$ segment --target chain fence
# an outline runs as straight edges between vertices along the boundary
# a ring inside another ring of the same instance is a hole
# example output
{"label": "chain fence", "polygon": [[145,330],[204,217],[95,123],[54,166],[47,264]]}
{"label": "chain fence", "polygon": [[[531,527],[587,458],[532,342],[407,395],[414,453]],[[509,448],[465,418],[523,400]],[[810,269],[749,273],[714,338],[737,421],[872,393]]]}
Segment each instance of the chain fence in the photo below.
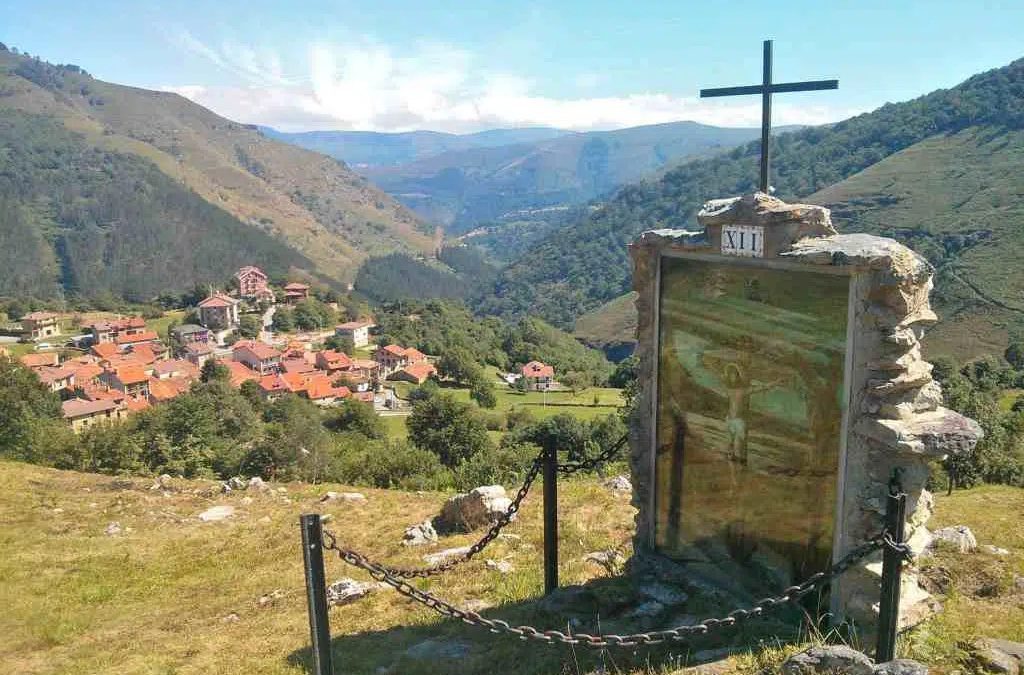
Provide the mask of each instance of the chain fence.
{"label": "chain fence", "polygon": [[668,629],[622,635],[606,634],[568,633],[553,629],[543,630],[527,625],[514,626],[503,620],[486,618],[474,611],[461,608],[427,591],[416,588],[400,577],[390,573],[389,568],[374,562],[356,551],[339,546],[336,535],[324,530],[324,550],[334,551],[341,560],[367,572],[371,577],[392,587],[400,594],[429,608],[444,616],[486,629],[493,633],[511,635],[525,640],[600,648],[614,647],[625,648],[653,645],[705,635],[715,629],[730,627],[749,619],[758,617],[777,607],[797,602],[806,595],[820,588],[847,571],[870,554],[888,547],[898,552],[905,561],[913,555],[908,546],[894,541],[886,531],[855,548],[827,570],[813,575],[798,585],[788,587],[779,595],[762,599],[750,607],[736,609],[722,617],[708,618],[694,624],[678,626]]}
{"label": "chain fence", "polygon": [[[394,577],[402,579],[427,578],[444,573],[471,560],[488,546],[514,518],[547,460],[547,451],[542,450],[533,460],[516,495],[504,512],[499,515],[486,533],[463,554],[432,566],[415,568],[393,567],[378,563],[379,568]],[[626,434],[617,442],[595,457],[581,462],[558,464],[558,471],[563,475],[571,475],[577,472],[590,470],[612,459],[621,451],[628,439]],[[352,550],[352,553],[366,559],[362,554]]]}

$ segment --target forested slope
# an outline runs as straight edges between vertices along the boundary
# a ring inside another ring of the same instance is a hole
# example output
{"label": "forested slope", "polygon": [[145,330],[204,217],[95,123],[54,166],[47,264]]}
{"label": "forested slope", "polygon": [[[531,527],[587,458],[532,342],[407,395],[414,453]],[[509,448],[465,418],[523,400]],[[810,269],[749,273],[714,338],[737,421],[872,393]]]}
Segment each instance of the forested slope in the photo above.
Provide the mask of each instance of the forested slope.
{"label": "forested slope", "polygon": [[[695,227],[694,215],[704,200],[749,192],[756,184],[759,143],[750,143],[724,155],[680,165],[657,181],[628,186],[590,216],[551,235],[504,271],[493,296],[480,305],[483,311],[511,315],[534,314],[567,328],[579,315],[629,290],[630,278],[626,246],[640,231],[660,227]],[[782,199],[801,199],[853,175],[906,148],[937,135],[954,134],[975,127],[988,127],[991,134],[1007,133],[1024,128],[1024,60],[980,74],[951,89],[940,90],[908,102],[888,105],[826,128],[811,128],[779,135],[773,145],[773,182]],[[1001,251],[995,238],[984,249],[992,252],[991,270],[1012,270],[1018,263]],[[1016,201],[1024,190],[1012,188],[1006,195]],[[848,232],[862,226],[840,222],[840,226]],[[1019,157],[1010,162],[1021,176]]]}

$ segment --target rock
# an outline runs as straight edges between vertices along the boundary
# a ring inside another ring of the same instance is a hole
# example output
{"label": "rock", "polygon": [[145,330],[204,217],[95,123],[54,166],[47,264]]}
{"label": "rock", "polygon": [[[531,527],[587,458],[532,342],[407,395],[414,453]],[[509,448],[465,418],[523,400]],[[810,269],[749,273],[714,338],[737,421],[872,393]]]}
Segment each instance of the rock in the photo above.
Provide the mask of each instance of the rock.
{"label": "rock", "polygon": [[507,533],[500,533],[497,537],[498,540],[510,542],[517,542],[521,541],[521,536],[519,535]]}
{"label": "rock", "polygon": [[350,578],[343,578],[329,585],[326,590],[328,606],[339,606],[348,604],[357,600],[367,595],[377,588],[376,584],[360,582]]}
{"label": "rock", "polygon": [[981,550],[992,555],[1002,557],[1010,555],[1010,551],[1004,548],[994,546],[994,545],[987,544],[980,546]]}
{"label": "rock", "polygon": [[282,494],[287,494],[287,488],[282,486],[276,489],[276,492]]}
{"label": "rock", "polygon": [[615,492],[632,492],[632,485],[629,479],[623,475],[619,475],[605,481],[603,484],[606,488]]}
{"label": "rock", "polygon": [[874,675],[928,675],[928,667],[920,662],[908,659],[896,659],[888,662],[876,665],[874,671]]}
{"label": "rock", "polygon": [[122,528],[119,522],[115,521],[109,523],[103,532],[108,536],[115,536],[121,534]]}
{"label": "rock", "polygon": [[320,498],[320,502],[341,501],[351,503],[363,503],[367,501],[365,496],[362,493],[329,491]]}
{"label": "rock", "polygon": [[582,586],[576,585],[560,587],[551,593],[543,597],[537,605],[542,609],[555,615],[563,615],[569,612],[584,610],[594,605],[596,599],[592,591]]}
{"label": "rock", "polygon": [[470,653],[472,648],[469,644],[458,640],[445,640],[432,638],[414,645],[406,650],[405,654],[408,658],[427,661],[444,660],[455,660],[467,657]]}
{"label": "rock", "polygon": [[513,571],[513,565],[507,561],[497,561],[489,559],[485,561],[485,567],[490,570],[496,571],[504,575],[506,575]]}
{"label": "rock", "polygon": [[154,484],[150,488],[150,490],[167,490],[172,489],[172,477],[167,474],[162,474],[155,479]]}
{"label": "rock", "polygon": [[55,507],[57,508],[53,508],[51,512],[55,514],[60,514],[64,512],[64,509],[60,507]]}
{"label": "rock", "polygon": [[228,505],[218,505],[210,508],[199,514],[198,518],[202,521],[207,522],[213,522],[220,521],[233,516],[235,512],[235,507]]}
{"label": "rock", "polygon": [[688,597],[687,593],[676,587],[659,582],[650,582],[641,585],[639,588],[640,593],[664,605],[670,606],[683,604],[687,601]]}
{"label": "rock", "polygon": [[1020,593],[1024,593],[1024,576],[1014,575],[1013,580],[1013,587],[1015,592]]}
{"label": "rock", "polygon": [[872,675],[874,668],[872,660],[864,654],[844,645],[830,645],[824,646],[812,647],[788,658],[781,666],[781,672],[786,675]]}
{"label": "rock", "polygon": [[469,532],[495,522],[508,508],[511,502],[506,495],[505,489],[499,485],[477,487],[468,493],[460,493],[450,498],[443,506],[440,515],[435,521],[434,525],[440,532]]}
{"label": "rock", "polygon": [[452,558],[462,556],[469,552],[471,546],[465,546],[447,549],[434,553],[423,556],[424,561],[431,565],[436,565],[446,561]]}
{"label": "rock", "polygon": [[1008,675],[1017,675],[1024,670],[1024,644],[1000,639],[983,639],[975,645],[973,655],[976,662],[984,671]]}
{"label": "rock", "polygon": [[938,529],[932,533],[933,542],[933,546],[938,542],[944,542],[952,547],[961,553],[967,553],[975,551],[978,545],[975,537],[972,532],[967,526],[960,525]]}
{"label": "rock", "polygon": [[610,573],[614,573],[618,567],[625,562],[624,556],[616,550],[606,550],[604,551],[597,551],[589,553],[584,557],[584,562],[590,562],[599,565]]}
{"label": "rock", "polygon": [[710,649],[697,651],[691,657],[694,662],[720,662],[727,658],[732,652],[732,650],[728,648],[719,648],[717,649]]}
{"label": "rock", "polygon": [[494,606],[493,604],[487,601],[479,599],[472,599],[463,603],[462,607],[468,611],[479,612],[490,608]]}
{"label": "rock", "polygon": [[234,623],[240,620],[239,614],[232,612],[222,618],[222,622],[227,623]]}
{"label": "rock", "polygon": [[[232,492],[232,489],[228,482],[224,482],[220,484],[220,492],[225,494]],[[200,494],[197,491],[196,494]]]}
{"label": "rock", "polygon": [[230,478],[227,482],[228,487],[232,490],[244,490],[247,488],[248,484],[245,479],[239,476],[235,476]]}
{"label": "rock", "polygon": [[285,594],[283,590],[279,589],[275,589],[275,590],[267,594],[260,596],[257,600],[257,605],[260,607],[267,607],[273,605],[278,600],[284,597]]}
{"label": "rock", "polygon": [[631,618],[651,618],[659,615],[664,611],[665,607],[663,604],[654,600],[649,600],[638,605],[625,615]]}
{"label": "rock", "polygon": [[260,518],[257,522],[260,524],[267,524],[271,523],[271,519],[269,516],[265,516]]}
{"label": "rock", "polygon": [[263,479],[257,476],[254,476],[249,479],[247,483],[247,489],[253,490],[264,491],[271,489],[263,480]]}
{"label": "rock", "polygon": [[438,535],[430,519],[409,527],[405,531],[403,537],[403,545],[410,546],[417,546],[437,542]]}

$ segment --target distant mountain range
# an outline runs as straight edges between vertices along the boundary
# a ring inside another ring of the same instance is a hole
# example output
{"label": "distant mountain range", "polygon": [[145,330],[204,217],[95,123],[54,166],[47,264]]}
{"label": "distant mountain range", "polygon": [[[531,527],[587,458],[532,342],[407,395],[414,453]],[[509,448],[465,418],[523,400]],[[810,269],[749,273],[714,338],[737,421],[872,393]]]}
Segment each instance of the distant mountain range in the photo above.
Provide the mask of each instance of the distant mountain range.
{"label": "distant mountain range", "polygon": [[289,134],[266,130],[268,135],[342,159],[428,221],[443,225],[449,235],[457,235],[494,221],[515,220],[544,208],[574,206],[607,194],[623,184],[645,177],[682,160],[719,153],[757,137],[760,130],[715,127],[691,122],[677,122],[616,130],[579,133],[546,128],[524,129],[499,129],[464,135],[417,132],[394,134],[336,131]]}
{"label": "distant mountain range", "polygon": [[364,258],[389,252],[430,253],[435,249],[434,229],[337,160],[268,138],[255,128],[227,120],[175,94],[122,86],[94,79],[77,66],[58,66],[2,48],[0,52],[0,295],[29,293],[47,298],[65,293],[89,296],[111,293],[132,299],[148,299],[163,291],[184,290],[197,283],[219,283],[240,264],[261,264],[278,275],[295,274],[339,285],[351,282]]}

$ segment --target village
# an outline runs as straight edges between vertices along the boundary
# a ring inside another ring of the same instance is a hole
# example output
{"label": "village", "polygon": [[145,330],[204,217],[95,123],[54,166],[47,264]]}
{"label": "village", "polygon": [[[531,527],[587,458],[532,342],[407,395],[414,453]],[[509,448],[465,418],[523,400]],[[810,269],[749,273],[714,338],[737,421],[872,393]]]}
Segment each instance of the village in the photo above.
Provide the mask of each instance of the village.
{"label": "village", "polygon": [[[401,415],[409,413],[400,382],[418,386],[439,375],[434,358],[408,345],[373,344],[374,325],[372,318],[344,322],[315,332],[274,332],[273,317],[278,303],[265,273],[255,266],[245,266],[234,275],[236,294],[213,290],[193,308],[196,322],[173,325],[164,336],[139,315],[95,320],[81,325],[83,333],[69,338],[64,334],[65,316],[53,311],[33,311],[20,318],[21,341],[33,349],[19,358],[50,391],[61,396],[63,417],[76,432],[101,422],[111,422],[175,398],[219,368],[234,388],[255,387],[262,399],[271,401],[285,394],[295,394],[325,408],[349,399],[365,402],[381,415]],[[499,384],[525,391],[558,391],[553,367],[534,360],[495,380]],[[310,285],[292,281],[283,286],[283,304],[293,306],[310,298]],[[260,329],[257,338],[240,338],[239,331],[244,316],[258,316]],[[11,350],[0,344],[0,357]]]}

